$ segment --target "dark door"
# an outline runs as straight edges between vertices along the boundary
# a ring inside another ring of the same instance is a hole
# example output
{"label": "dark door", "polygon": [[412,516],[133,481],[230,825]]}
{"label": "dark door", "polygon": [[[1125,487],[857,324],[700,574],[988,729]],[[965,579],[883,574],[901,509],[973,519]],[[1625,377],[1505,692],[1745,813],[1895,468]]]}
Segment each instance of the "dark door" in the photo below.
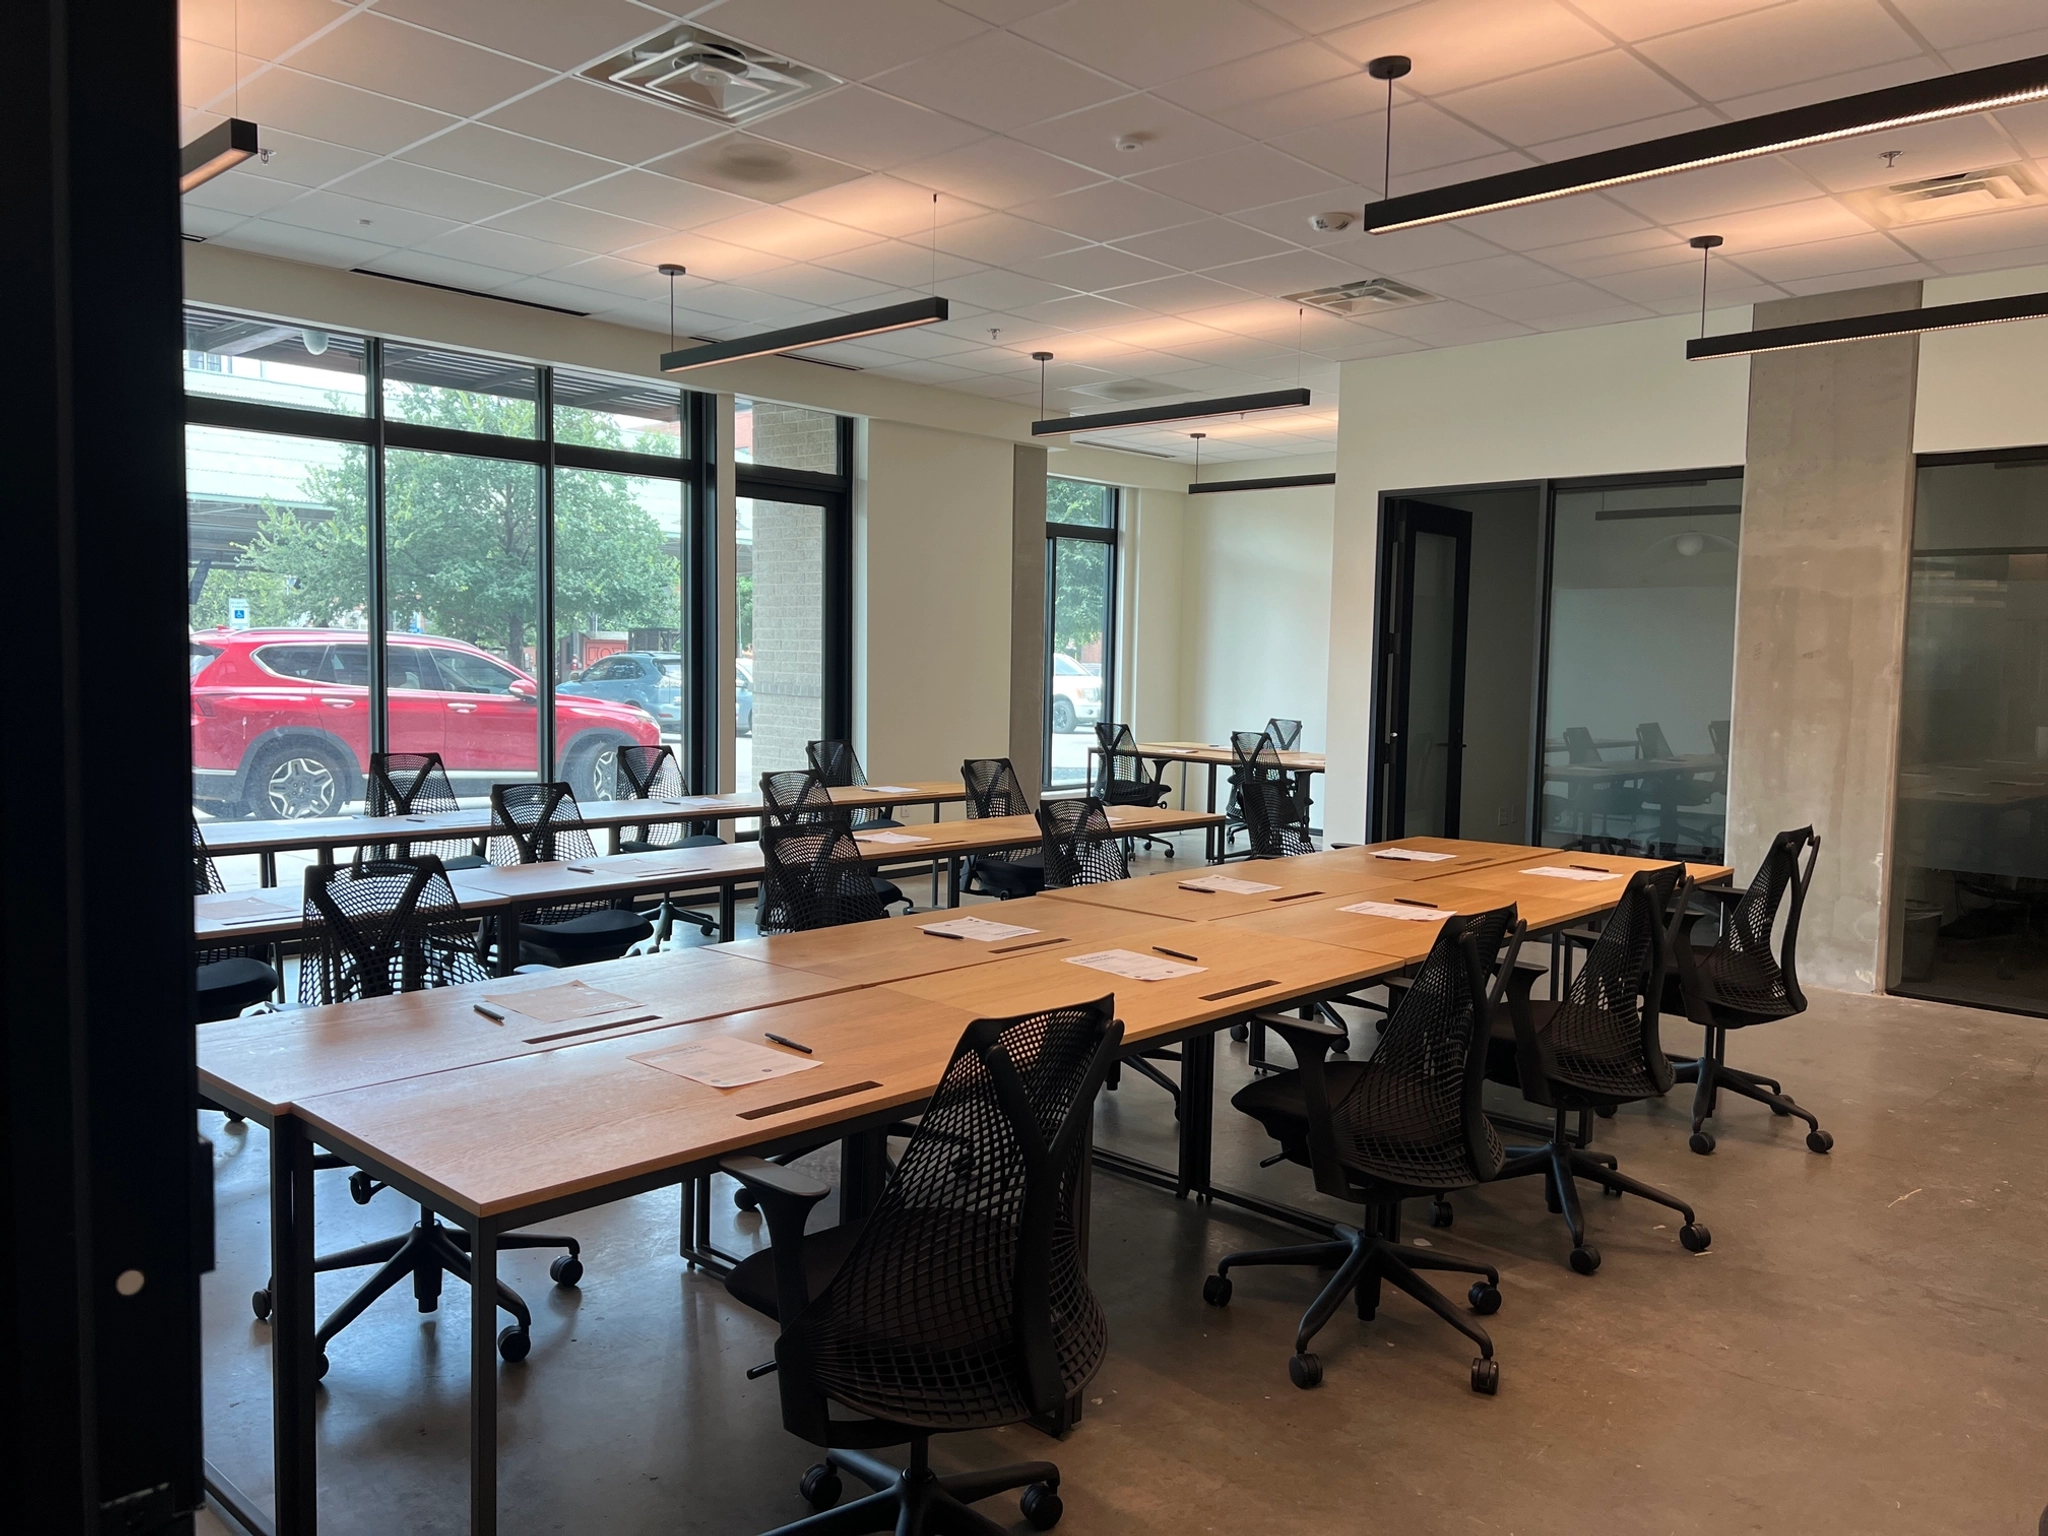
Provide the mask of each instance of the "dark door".
{"label": "dark door", "polygon": [[1385,506],[1379,571],[1379,695],[1373,833],[1380,840],[1419,835],[1458,837],[1472,528],[1470,512],[1400,498]]}

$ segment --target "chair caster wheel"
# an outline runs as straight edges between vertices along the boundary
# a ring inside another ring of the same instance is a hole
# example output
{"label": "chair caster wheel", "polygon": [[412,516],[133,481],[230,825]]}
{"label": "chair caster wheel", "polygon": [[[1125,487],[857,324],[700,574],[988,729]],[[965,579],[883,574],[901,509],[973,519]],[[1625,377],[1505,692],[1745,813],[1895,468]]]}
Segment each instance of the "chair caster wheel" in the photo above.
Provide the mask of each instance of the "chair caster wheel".
{"label": "chair caster wheel", "polygon": [[1249,1030],[1247,1025],[1243,1023],[1239,1023],[1229,1026],[1229,1036],[1232,1041],[1242,1043],[1249,1040]]}
{"label": "chair caster wheel", "polygon": [[515,1324],[502,1329],[497,1337],[497,1347],[502,1359],[508,1363],[516,1363],[526,1359],[530,1351],[530,1334],[525,1327]]}
{"label": "chair caster wheel", "polygon": [[251,1307],[254,1317],[259,1321],[269,1321],[273,1308],[273,1299],[271,1291],[267,1288],[258,1288],[251,1294]]}
{"label": "chair caster wheel", "polygon": [[1716,1140],[1711,1133],[1702,1130],[1691,1133],[1688,1144],[1692,1152],[1701,1155],[1709,1155],[1715,1150]]}
{"label": "chair caster wheel", "polygon": [[1808,1149],[1816,1153],[1823,1154],[1830,1152],[1834,1143],[1831,1133],[1818,1129],[1809,1132],[1806,1138]]}
{"label": "chair caster wheel", "polygon": [[379,1186],[369,1173],[358,1170],[351,1174],[348,1181],[348,1186],[351,1199],[358,1205],[367,1205],[374,1196]]}
{"label": "chair caster wheel", "polygon": [[1447,1200],[1437,1199],[1432,1204],[1430,1215],[1430,1224],[1432,1228],[1442,1229],[1452,1227],[1454,1220],[1454,1208]]}
{"label": "chair caster wheel", "polygon": [[1697,1253],[1705,1252],[1711,1244],[1711,1232],[1705,1225],[1696,1222],[1686,1224],[1680,1228],[1680,1243],[1688,1252]]}
{"label": "chair caster wheel", "polygon": [[1058,1524],[1063,1514],[1063,1502],[1055,1488],[1045,1483],[1035,1483],[1026,1488],[1020,1499],[1020,1509],[1028,1523],[1035,1529],[1041,1531],[1049,1530]]}
{"label": "chair caster wheel", "polygon": [[1311,1389],[1319,1385],[1322,1379],[1322,1367],[1319,1359],[1314,1353],[1297,1353],[1290,1359],[1288,1367],[1290,1378],[1296,1387],[1305,1390]]}
{"label": "chair caster wheel", "polygon": [[708,939],[714,937],[716,933],[716,928],[709,926],[700,927],[700,935]]}
{"label": "chair caster wheel", "polygon": [[1348,1035],[1332,1042],[1331,1049],[1333,1053],[1343,1055],[1348,1054],[1352,1046]]}
{"label": "chair caster wheel", "polygon": [[733,1203],[739,1211],[753,1211],[758,1209],[759,1203],[758,1194],[750,1188],[742,1186],[734,1190]]}
{"label": "chair caster wheel", "polygon": [[1480,1315],[1492,1315],[1498,1312],[1502,1303],[1502,1296],[1496,1284],[1482,1280],[1473,1284],[1468,1291],[1468,1301],[1472,1309]]}
{"label": "chair caster wheel", "polygon": [[1581,1246],[1573,1249],[1569,1257],[1570,1267],[1576,1272],[1582,1275],[1591,1275],[1597,1271],[1601,1263],[1601,1256],[1597,1248],[1589,1246]]}
{"label": "chair caster wheel", "polygon": [[812,1465],[803,1475],[798,1486],[800,1494],[814,1511],[822,1511],[836,1506],[843,1493],[843,1484],[838,1472],[826,1463]]}
{"label": "chair caster wheel", "polygon": [[576,1254],[562,1254],[551,1263],[549,1272],[552,1281],[559,1286],[574,1287],[578,1285],[584,1273],[584,1267]]}
{"label": "chair caster wheel", "polygon": [[1497,1361],[1489,1357],[1477,1357],[1473,1362],[1471,1369],[1471,1387],[1475,1393],[1491,1396],[1497,1394],[1500,1374]]}
{"label": "chair caster wheel", "polygon": [[1204,1278],[1202,1289],[1203,1300],[1211,1306],[1223,1307],[1228,1305],[1232,1297],[1233,1283],[1226,1275],[1214,1274]]}
{"label": "chair caster wheel", "polygon": [[1598,1118],[1605,1120],[1613,1120],[1617,1114],[1616,1106],[1609,1105],[1596,1107],[1595,1114]]}
{"label": "chair caster wheel", "polygon": [[314,1372],[316,1380],[323,1380],[328,1373],[330,1366],[329,1358],[323,1351],[316,1355]]}

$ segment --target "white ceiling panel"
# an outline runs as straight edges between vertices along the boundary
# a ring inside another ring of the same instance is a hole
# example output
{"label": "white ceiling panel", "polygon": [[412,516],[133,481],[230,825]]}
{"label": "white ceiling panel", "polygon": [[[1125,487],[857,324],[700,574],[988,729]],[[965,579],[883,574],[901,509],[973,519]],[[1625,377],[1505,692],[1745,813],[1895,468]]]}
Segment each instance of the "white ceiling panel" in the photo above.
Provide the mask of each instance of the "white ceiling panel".
{"label": "white ceiling panel", "polygon": [[223,175],[204,183],[183,197],[182,205],[187,208],[199,208],[240,218],[258,216],[304,194],[305,188],[282,180]]}
{"label": "white ceiling panel", "polygon": [[391,252],[391,247],[316,230],[254,218],[241,223],[217,239],[220,244],[280,258],[348,268],[368,265]]}
{"label": "white ceiling panel", "polygon": [[1138,176],[1139,184],[1214,213],[1226,214],[1345,187],[1339,178],[1262,144],[1250,146]]}
{"label": "white ceiling panel", "polygon": [[375,0],[375,11],[524,60],[553,71],[573,69],[603,57],[667,22],[660,11],[625,0],[577,0],[570,6],[556,0]]}
{"label": "white ceiling panel", "polygon": [[487,114],[489,124],[560,146],[628,164],[644,162],[706,140],[720,133],[717,125],[579,78],[564,78]]}
{"label": "white ceiling panel", "polygon": [[1210,218],[1115,242],[1120,248],[1155,261],[1194,271],[1276,254],[1293,248],[1285,241],[1229,219]]}
{"label": "white ceiling panel", "polygon": [[1006,138],[994,137],[903,167],[898,173],[904,178],[989,208],[1008,208],[1057,195],[1101,180],[1099,174]]}
{"label": "white ceiling panel", "polygon": [[1179,274],[1110,290],[1109,296],[1119,301],[1171,316],[1177,316],[1196,310],[1220,307],[1243,300],[1244,291],[1207,275]]}
{"label": "white ceiling panel", "polygon": [[814,216],[784,208],[764,208],[701,227],[706,236],[772,254],[786,261],[806,261],[876,243],[878,236]]}
{"label": "white ceiling panel", "polygon": [[1438,105],[1510,144],[1535,144],[1645,120],[1693,106],[1692,98],[1666,78],[1626,53],[1610,50],[1436,98]]}
{"label": "white ceiling panel", "polygon": [[1612,44],[1604,33],[1555,0],[1430,0],[1327,33],[1325,41],[1360,64],[1383,54],[1405,54],[1418,61],[1414,72],[1400,83],[1401,90],[1433,96],[1607,49]]}
{"label": "white ceiling panel", "polygon": [[1245,104],[1301,93],[1324,82],[1357,74],[1359,66],[1334,50],[1313,42],[1299,41],[1256,55],[1242,58],[1161,84],[1154,93],[1193,111],[1215,117]]}
{"label": "white ceiling panel", "polygon": [[787,298],[801,303],[828,307],[868,303],[877,295],[889,291],[887,285],[854,275],[806,263],[792,264],[749,276],[746,284],[758,291]]}
{"label": "white ceiling panel", "polygon": [[1021,319],[1040,322],[1058,329],[1072,331],[1088,331],[1129,322],[1143,315],[1131,306],[1095,295],[1078,295],[1022,308],[1013,312]]}
{"label": "white ceiling panel", "polygon": [[[1819,145],[1783,157],[1827,190],[1837,192],[1891,185],[2004,164],[2016,159],[2012,139],[1987,115],[1925,124],[1876,136]],[[1899,152],[1889,165],[1885,151]]]}
{"label": "white ceiling panel", "polygon": [[1691,90],[1712,101],[1728,101],[1807,80],[1910,58],[1923,52],[1880,0],[1792,0],[1769,11],[1754,11],[1643,43],[1641,52]]}
{"label": "white ceiling panel", "polygon": [[1743,210],[1750,210],[1812,198],[1819,190],[1811,179],[1779,157],[1734,162],[1680,175],[1666,176],[1613,188],[1603,194],[1640,215],[1672,227]]}
{"label": "white ceiling panel", "polygon": [[1069,4],[1036,14],[1016,24],[1017,32],[1063,55],[1141,88],[1295,41],[1294,30],[1238,0],[1072,0]]}
{"label": "white ceiling panel", "polygon": [[1936,56],[1916,54],[1911,57],[1787,85],[1715,104],[1730,118],[1742,119],[1887,88],[1949,73]]}
{"label": "white ceiling panel", "polygon": [[1025,274],[1070,290],[1093,292],[1170,275],[1170,268],[1112,247],[1095,245],[1018,264]]}
{"label": "white ceiling panel", "polygon": [[[1238,147],[1245,142],[1244,136],[1151,94],[1133,94],[1017,130],[1016,137],[1052,154],[1089,166],[1106,176],[1125,176]],[[1128,150],[1117,148],[1119,141],[1135,139],[1138,147]]]}
{"label": "white ceiling panel", "polygon": [[548,81],[548,70],[371,12],[352,18],[349,24],[327,31],[290,55],[294,69],[458,116],[470,116]]}
{"label": "white ceiling panel", "polygon": [[543,199],[491,219],[483,226],[573,248],[581,252],[605,254],[641,245],[664,236],[668,231],[655,225],[557,201]]}
{"label": "white ceiling panel", "polygon": [[395,247],[409,246],[457,228],[453,221],[330,192],[309,190],[266,213],[269,220]]}
{"label": "white ceiling panel", "polygon": [[179,7],[179,33],[234,52],[251,61],[275,60],[322,30],[346,21],[346,10],[332,0],[266,0],[262,5],[245,5],[239,0],[181,0]]}
{"label": "white ceiling panel", "polygon": [[1203,219],[1203,210],[1127,182],[1108,181],[1055,197],[1018,205],[1014,211],[1023,217],[1093,242],[1119,240]]}
{"label": "white ceiling panel", "polygon": [[[1300,130],[1368,116],[1373,117],[1375,142],[1380,138],[1386,109],[1386,85],[1345,60],[1345,73],[1316,84],[1251,101],[1217,113],[1217,118],[1247,135],[1268,143]],[[1339,57],[1325,50],[1323,56],[1334,59]]]}
{"label": "white ceiling panel", "polygon": [[877,88],[998,132],[1006,131],[1094,105],[1124,93],[1126,88],[1103,74],[1088,70],[1009,32],[991,31],[876,77],[872,82]]}
{"label": "white ceiling panel", "polygon": [[648,162],[646,168],[696,184],[771,203],[780,203],[862,177],[863,171],[857,166],[748,134],[732,132]]}
{"label": "white ceiling panel", "polygon": [[1478,216],[1460,222],[1461,227],[1508,249],[1530,251],[1554,245],[1643,231],[1648,225],[1643,217],[1596,193],[1568,199],[1558,199]]}
{"label": "white ceiling panel", "polygon": [[975,261],[1013,268],[1023,261],[1076,247],[1080,242],[1070,235],[1006,214],[983,214],[955,224],[941,224],[936,237],[939,248]]}
{"label": "white ceiling panel", "polygon": [[1647,6],[1640,0],[1576,0],[1577,7],[1588,19],[1626,41],[1633,42],[1780,5],[1786,0],[1659,0]]}
{"label": "white ceiling panel", "polygon": [[523,275],[535,275],[554,271],[577,261],[590,252],[472,224],[420,244],[417,248],[424,253],[477,264]]}
{"label": "white ceiling panel", "polygon": [[1540,287],[1559,281],[1556,270],[1538,261],[1511,254],[1502,254],[1484,259],[1436,268],[1416,275],[1416,280],[1433,293],[1445,298],[1470,299],[1520,289]]}
{"label": "white ceiling panel", "polygon": [[560,200],[675,230],[692,229],[760,206],[754,201],[708,187],[702,187],[651,171],[632,169],[603,178],[563,193]]}
{"label": "white ceiling panel", "polygon": [[240,112],[266,129],[277,129],[379,155],[388,154],[455,123],[454,117],[279,66],[246,81],[241,88]]}
{"label": "white ceiling panel", "polygon": [[[487,219],[528,201],[528,193],[398,160],[386,159],[372,164],[334,183],[330,190],[398,208],[464,222]],[[235,179],[223,177],[208,185],[217,185]]]}
{"label": "white ceiling panel", "polygon": [[859,85],[851,85],[774,114],[755,125],[760,136],[875,170],[885,170],[984,138],[986,130]]}
{"label": "white ceiling panel", "polygon": [[694,20],[712,29],[854,81],[912,61],[988,30],[986,22],[936,0],[860,0],[856,5],[830,0],[728,0],[694,13]]}
{"label": "white ceiling panel", "polygon": [[1884,234],[1866,233],[1771,249],[1747,250],[1742,253],[1742,267],[1769,282],[1803,280],[1834,273],[1852,273],[1870,269],[1914,264],[1914,254]]}
{"label": "white ceiling panel", "polygon": [[617,295],[601,290],[593,290],[562,281],[557,277],[521,277],[494,290],[497,296],[589,314],[595,314],[618,303]]}
{"label": "white ceiling panel", "polygon": [[2039,0],[1892,0],[1896,8],[1915,29],[1937,49],[1948,49],[1963,45],[1987,42],[2040,29],[2045,21]]}
{"label": "white ceiling panel", "polygon": [[[650,269],[669,262],[687,267],[691,279],[713,284],[747,280],[757,273],[770,271],[790,264],[780,257],[709,238],[697,231],[669,234],[621,253],[626,259],[644,261]],[[678,283],[679,303],[685,292],[684,286]]]}
{"label": "white ceiling panel", "polygon": [[1320,252],[1296,251],[1223,266],[1211,270],[1207,275],[1219,281],[1271,296],[1320,288],[1354,280],[1360,275],[1355,267]]}
{"label": "white ceiling panel", "polygon": [[1071,288],[1018,272],[988,269],[947,280],[944,286],[947,299],[987,310],[1001,311],[1025,307],[1067,296]]}
{"label": "white ceiling panel", "polygon": [[186,235],[204,239],[223,234],[244,221],[245,216],[191,203],[188,198],[181,206],[181,230]]}
{"label": "white ceiling panel", "polygon": [[980,270],[978,265],[942,251],[935,253],[929,248],[902,241],[888,240],[819,258],[818,264],[836,270],[849,272],[895,287],[905,287],[928,292],[934,281],[942,285],[951,278]]}
{"label": "white ceiling panel", "polygon": [[1649,312],[1637,306],[1616,304],[1614,296],[1595,285],[1569,282],[1493,293],[1468,299],[1471,306],[1510,320],[1534,325],[1543,321],[1577,315],[1598,314],[1604,317],[1596,323],[1612,323],[1617,320],[1646,318]]}
{"label": "white ceiling panel", "polygon": [[789,200],[786,207],[881,236],[896,236],[929,242],[934,226],[942,233],[952,225],[983,216],[982,207],[957,197],[941,195],[934,201],[933,189],[877,173]]}
{"label": "white ceiling panel", "polygon": [[613,173],[617,163],[479,124],[467,123],[408,148],[401,160],[540,195],[551,195]]}

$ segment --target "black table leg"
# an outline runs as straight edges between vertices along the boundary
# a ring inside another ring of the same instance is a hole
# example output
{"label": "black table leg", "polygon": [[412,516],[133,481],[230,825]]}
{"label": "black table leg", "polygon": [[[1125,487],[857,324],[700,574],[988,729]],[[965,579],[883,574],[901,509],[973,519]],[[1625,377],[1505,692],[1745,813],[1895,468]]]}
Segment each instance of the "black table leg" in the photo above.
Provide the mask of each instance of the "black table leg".
{"label": "black table leg", "polygon": [[481,1223],[471,1234],[470,1265],[471,1332],[470,1536],[495,1536],[497,1525],[497,1233]]}
{"label": "black table leg", "polygon": [[313,1536],[317,1528],[317,1463],[315,1439],[315,1395],[317,1384],[314,1311],[313,1148],[297,1116],[278,1115],[271,1129],[271,1171],[273,1447],[277,1536]]}
{"label": "black table leg", "polygon": [[877,1203],[888,1175],[886,1130],[874,1129],[843,1138],[841,1144],[840,1209],[839,1219],[842,1223],[865,1218]]}
{"label": "black table leg", "polygon": [[718,921],[720,942],[732,942],[735,936],[736,922],[736,886],[729,881],[719,887]]}
{"label": "black table leg", "polygon": [[948,857],[946,864],[946,905],[950,908],[960,906],[960,890],[961,860],[958,855]]}
{"label": "black table leg", "polygon": [[1186,1038],[1181,1045],[1181,1086],[1177,1193],[1184,1198],[1190,1192],[1206,1199],[1211,1181],[1215,1071],[1215,1031],[1205,1031]]}

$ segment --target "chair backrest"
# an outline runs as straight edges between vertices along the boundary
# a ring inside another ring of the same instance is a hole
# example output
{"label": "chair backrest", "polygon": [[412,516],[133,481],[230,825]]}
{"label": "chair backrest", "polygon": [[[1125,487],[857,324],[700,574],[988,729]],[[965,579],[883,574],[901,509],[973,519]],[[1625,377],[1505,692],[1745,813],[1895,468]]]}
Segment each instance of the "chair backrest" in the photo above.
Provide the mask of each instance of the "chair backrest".
{"label": "chair backrest", "polygon": [[1566,727],[1562,734],[1570,763],[1576,764],[1598,763],[1602,760],[1589,729],[1582,726]]}
{"label": "chair backrest", "polygon": [[[1367,1068],[1331,1106],[1336,1158],[1343,1166],[1383,1182],[1423,1189],[1453,1189],[1491,1179],[1504,1160],[1500,1141],[1484,1112],[1481,1096],[1490,1023],[1523,933],[1513,904],[1493,911],[1447,918],[1416,977],[1389,1018]],[[1325,1171],[1318,1158],[1318,1185]]]}
{"label": "chair backrest", "polygon": [[1724,720],[1709,721],[1707,727],[1710,740],[1714,752],[1725,760],[1728,756],[1730,739],[1730,721]]}
{"label": "chair backrest", "polygon": [[1268,732],[1232,732],[1232,744],[1237,808],[1255,856],[1270,857],[1298,854],[1314,850],[1300,821],[1303,808],[1296,796]]}
{"label": "chair backrest", "polygon": [[1300,720],[1275,717],[1268,720],[1266,731],[1273,741],[1276,751],[1290,752],[1298,749],[1303,725]]}
{"label": "chair backrest", "polygon": [[761,775],[760,786],[768,821],[782,825],[817,824],[835,818],[845,820],[834,806],[825,783],[816,770],[807,768],[766,772]]}
{"label": "chair backrest", "polygon": [[963,760],[962,773],[967,799],[967,814],[972,819],[1032,814],[1033,807],[1009,758]]}
{"label": "chair backrest", "polygon": [[[1690,1006],[1694,1001],[1757,1019],[1784,1018],[1804,1011],[1807,1003],[1796,976],[1796,943],[1803,904],[1818,858],[1819,838],[1810,826],[1776,833],[1749,888],[1724,917],[1721,933],[1711,952],[1696,965],[1689,945],[1677,955],[1679,975]],[[1770,944],[1779,910],[1789,893],[1782,940],[1774,957]]]}
{"label": "chair backrest", "polygon": [[[1561,1005],[1556,1008],[1541,1035],[1523,1039],[1524,1087],[1540,1095],[1544,1090],[1527,1078],[1532,1065],[1544,1078],[1587,1093],[1624,1101],[1662,1094],[1671,1088],[1674,1076],[1661,1048],[1658,1019],[1669,955],[1667,921],[1673,902],[1687,886],[1682,863],[1636,871],[1630,878]],[[1531,1046],[1539,1054],[1536,1063],[1526,1059]]]}
{"label": "chair backrest", "polygon": [[1151,804],[1156,792],[1151,788],[1157,781],[1137,753],[1134,735],[1129,724],[1106,722],[1096,723],[1095,730],[1098,743],[1095,794],[1105,805],[1125,803]]}
{"label": "chair backrest", "polygon": [[308,867],[304,875],[303,937],[298,994],[302,1005],[313,1006],[486,980],[488,975],[475,956],[475,923],[465,918],[439,859],[429,854],[413,859]]}
{"label": "chair backrest", "polygon": [[490,792],[493,827],[488,857],[494,865],[524,864],[596,857],[595,846],[580,822],[580,808],[569,785],[562,782],[523,782],[492,785]]}
{"label": "chair backrest", "polygon": [[764,823],[759,837],[764,864],[756,924],[763,933],[798,932],[884,918],[886,913],[871,870],[844,820],[802,823]]}
{"label": "chair backrest", "polygon": [[1639,756],[1644,759],[1669,759],[1674,756],[1660,723],[1656,722],[1640,723],[1636,728]]}
{"label": "chair backrest", "polygon": [[673,749],[666,744],[630,744],[616,748],[613,799],[678,799],[688,795],[687,786]]}
{"label": "chair backrest", "polygon": [[862,765],[851,743],[843,740],[820,740],[807,743],[807,756],[811,768],[825,785],[835,787],[864,787],[867,781]]}
{"label": "chair backrest", "polygon": [[1116,834],[1101,802],[1092,796],[1042,801],[1036,813],[1041,830],[1045,889],[1053,889],[1128,879],[1129,871],[1120,837]]}
{"label": "chair backrest", "polygon": [[1054,1409],[1088,1383],[1106,1355],[1107,1321],[1085,1275],[1078,1218],[1088,1126],[1095,1098],[1122,1042],[1110,996],[1094,1002],[969,1024],[873,1210],[836,1275],[800,1317],[787,1321],[776,1348],[786,1426],[823,1443],[827,1399],[895,1424],[940,1430],[1011,1423]]}
{"label": "chair backrest", "polygon": [[225,890],[224,883],[212,858],[195,815],[191,818],[193,855],[192,888],[194,895],[221,893]]}
{"label": "chair backrest", "polygon": [[[439,752],[416,753],[372,753],[365,785],[365,813],[366,817],[424,815],[455,811],[461,809]],[[404,840],[386,844],[365,845],[358,851],[357,862],[398,859],[427,855],[445,859],[474,852],[473,844],[460,838],[422,841]]]}

